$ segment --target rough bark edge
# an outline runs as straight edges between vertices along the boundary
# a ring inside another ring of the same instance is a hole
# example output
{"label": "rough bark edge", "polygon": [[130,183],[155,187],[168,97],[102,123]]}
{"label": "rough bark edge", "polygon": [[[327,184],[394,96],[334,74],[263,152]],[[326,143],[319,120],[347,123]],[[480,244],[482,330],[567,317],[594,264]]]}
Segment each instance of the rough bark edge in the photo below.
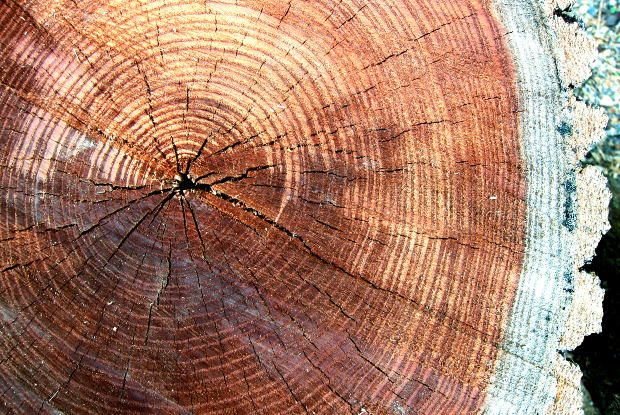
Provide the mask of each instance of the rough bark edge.
{"label": "rough bark edge", "polygon": [[603,291],[596,276],[578,270],[592,256],[602,234],[608,230],[607,209],[611,195],[600,170],[591,166],[582,169],[580,163],[592,144],[603,136],[606,118],[602,111],[588,108],[572,96],[572,87],[578,85],[590,76],[589,64],[596,58],[595,44],[574,24],[569,24],[553,13],[557,10],[564,10],[571,1],[495,0],[493,6],[506,31],[505,37],[512,54],[517,74],[520,109],[520,133],[527,186],[527,204],[525,246],[523,270],[489,386],[485,414],[583,414],[580,385],[581,373],[579,368],[562,357],[561,351],[575,348],[589,334],[601,329]]}

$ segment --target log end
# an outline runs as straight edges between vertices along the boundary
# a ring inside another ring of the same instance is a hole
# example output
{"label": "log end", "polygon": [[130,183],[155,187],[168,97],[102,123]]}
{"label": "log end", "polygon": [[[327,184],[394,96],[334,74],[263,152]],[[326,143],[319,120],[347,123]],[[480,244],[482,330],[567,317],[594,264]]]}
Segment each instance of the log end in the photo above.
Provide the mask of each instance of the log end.
{"label": "log end", "polygon": [[608,225],[605,212],[610,197],[599,169],[580,166],[591,144],[603,135],[604,115],[573,98],[572,89],[587,76],[595,45],[556,13],[567,3],[518,0],[331,2],[244,1],[174,2],[77,1],[0,2],[0,183],[7,192],[0,205],[0,383],[7,398],[0,405],[5,412],[159,413],[456,413],[531,414],[580,412],[579,369],[561,356],[600,326],[602,292],[597,278],[580,270]]}

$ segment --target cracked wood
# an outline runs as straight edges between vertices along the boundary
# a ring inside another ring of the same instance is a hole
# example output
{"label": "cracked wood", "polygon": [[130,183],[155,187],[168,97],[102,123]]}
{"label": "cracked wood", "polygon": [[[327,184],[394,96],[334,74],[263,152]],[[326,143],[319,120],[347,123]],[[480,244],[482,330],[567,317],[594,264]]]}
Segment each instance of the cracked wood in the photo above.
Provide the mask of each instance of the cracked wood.
{"label": "cracked wood", "polygon": [[524,250],[525,184],[521,162],[514,72],[501,27],[485,1],[204,1],[34,1],[1,2],[0,12],[0,245],[0,408],[11,413],[253,413],[466,413],[480,411],[517,284]]}

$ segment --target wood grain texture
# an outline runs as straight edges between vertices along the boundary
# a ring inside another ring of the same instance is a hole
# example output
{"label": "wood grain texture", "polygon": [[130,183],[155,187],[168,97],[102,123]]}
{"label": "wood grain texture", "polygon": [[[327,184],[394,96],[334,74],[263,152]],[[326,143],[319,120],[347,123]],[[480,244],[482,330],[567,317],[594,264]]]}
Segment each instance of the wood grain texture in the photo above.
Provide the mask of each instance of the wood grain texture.
{"label": "wood grain texture", "polygon": [[486,412],[492,414],[568,414],[583,413],[581,399],[580,372],[577,366],[566,361],[560,353],[580,344],[584,336],[600,330],[603,292],[597,277],[580,271],[584,261],[591,259],[601,234],[608,229],[607,208],[611,196],[601,172],[592,166],[582,169],[581,161],[592,144],[603,136],[606,119],[602,112],[590,109],[573,98],[571,89],[591,75],[588,65],[595,57],[595,44],[581,33],[576,24],[568,24],[554,13],[569,6],[569,1],[498,1],[493,3],[504,24],[516,71],[520,106],[520,134],[527,184],[527,220],[524,245],[525,249],[522,273],[510,316],[506,326],[494,374],[489,385]]}
{"label": "wood grain texture", "polygon": [[[571,246],[579,238],[586,252],[601,230],[606,194],[596,185],[597,204],[579,204],[599,176],[590,170],[581,182],[572,148],[586,148],[599,127],[591,113],[573,103],[587,132],[561,135],[557,125],[576,125],[565,84],[583,69],[571,63],[555,36],[564,29],[550,27],[553,5],[523,2],[527,13],[512,21],[516,2],[456,1],[111,1],[6,1],[0,2],[0,253],[0,408],[7,413],[260,413],[271,414],[532,413],[552,407],[566,373],[553,369],[560,341],[572,345],[597,323],[594,317],[583,327],[571,323],[592,310],[598,295],[596,277],[581,276],[579,290],[565,277],[584,261]],[[533,30],[535,55],[523,49],[512,24],[525,24]],[[540,53],[540,66],[523,64]],[[562,79],[557,68],[571,68]],[[546,294],[536,295],[535,280]],[[529,376],[520,380],[516,368]]]}

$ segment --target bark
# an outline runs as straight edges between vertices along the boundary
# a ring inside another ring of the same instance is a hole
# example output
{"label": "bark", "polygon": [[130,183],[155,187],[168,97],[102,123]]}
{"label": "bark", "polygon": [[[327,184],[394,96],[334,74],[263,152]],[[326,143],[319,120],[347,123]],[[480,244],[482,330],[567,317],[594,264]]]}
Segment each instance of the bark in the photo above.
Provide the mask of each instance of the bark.
{"label": "bark", "polygon": [[609,195],[599,170],[579,165],[590,145],[601,136],[605,117],[572,98],[572,88],[586,78],[595,47],[557,12],[566,2],[454,0],[356,1],[115,1],[11,0],[0,3],[0,323],[0,408],[7,413],[137,413],[512,414],[571,413],[580,410],[579,370],[560,355],[600,328],[602,293],[596,277],[579,270],[608,226],[605,218]]}

